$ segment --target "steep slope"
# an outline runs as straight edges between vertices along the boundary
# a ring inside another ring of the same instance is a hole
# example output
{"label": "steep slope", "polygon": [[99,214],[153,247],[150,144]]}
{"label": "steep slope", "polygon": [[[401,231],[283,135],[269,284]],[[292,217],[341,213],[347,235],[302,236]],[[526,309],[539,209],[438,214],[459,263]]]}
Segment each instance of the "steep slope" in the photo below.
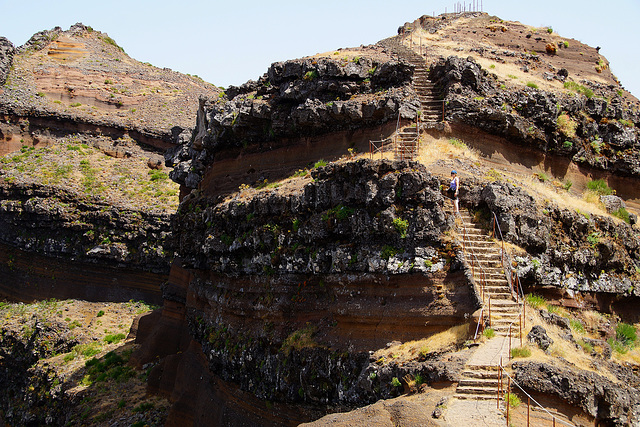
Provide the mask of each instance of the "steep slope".
{"label": "steep slope", "polygon": [[129,57],[108,35],[77,23],[66,31],[57,28],[36,34],[23,46],[16,48],[6,39],[0,40],[0,77],[3,84],[0,88],[0,167],[2,244],[0,294],[17,299],[77,297],[126,301],[132,298],[160,302],[160,284],[165,281],[173,253],[166,239],[170,232],[170,215],[177,208],[179,187],[169,181],[163,154],[182,134],[189,135],[195,119],[200,94],[217,95],[219,89],[194,77],[140,63]]}

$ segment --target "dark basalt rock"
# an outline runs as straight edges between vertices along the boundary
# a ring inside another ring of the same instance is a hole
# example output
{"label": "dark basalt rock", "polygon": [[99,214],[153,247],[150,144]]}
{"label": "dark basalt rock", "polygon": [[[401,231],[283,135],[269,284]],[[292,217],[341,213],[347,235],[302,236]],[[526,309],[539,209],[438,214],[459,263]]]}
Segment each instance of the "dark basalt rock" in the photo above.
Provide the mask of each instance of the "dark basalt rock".
{"label": "dark basalt rock", "polygon": [[13,57],[15,53],[15,48],[9,40],[4,37],[0,37],[0,86],[4,85],[8,76],[10,70],[13,62]]}
{"label": "dark basalt rock", "polygon": [[512,366],[515,371],[515,381],[527,391],[554,395],[572,405],[578,406],[588,414],[595,417],[596,421],[608,426],[640,426],[640,402],[638,389],[625,384],[615,383],[604,377],[593,372],[562,368],[543,363],[529,362],[515,362]]}
{"label": "dark basalt rock", "polygon": [[[311,172],[314,180],[295,194],[260,193],[247,202],[240,201],[214,205],[203,199],[183,201],[174,225],[174,235],[179,236],[178,249],[184,260],[195,265],[206,263],[209,270],[229,274],[255,274],[264,271],[287,273],[310,271],[315,273],[366,272],[406,272],[411,265],[415,272],[425,270],[425,259],[436,259],[436,249],[442,245],[441,234],[448,226],[442,208],[443,198],[439,191],[439,181],[417,163],[391,162],[387,161],[373,162],[364,160],[343,164],[332,164]],[[385,245],[394,246],[396,253],[391,259],[380,252]],[[406,238],[397,229],[397,222],[407,221]],[[358,256],[348,248],[355,245]],[[404,206],[402,214],[397,208],[400,204]],[[307,248],[290,251],[285,248]]]}
{"label": "dark basalt rock", "polygon": [[414,119],[420,106],[417,96],[410,85],[413,69],[411,65],[393,60],[382,62],[365,57],[352,60],[327,58],[313,59],[302,59],[274,63],[257,82],[250,81],[238,87],[230,87],[224,100],[201,97],[197,123],[190,142],[173,151],[166,157],[168,165],[175,168],[171,176],[173,180],[190,188],[196,188],[201,178],[201,174],[216,152],[223,150],[257,145],[259,150],[272,141],[278,141],[379,125],[396,118],[398,114],[407,119]]}
{"label": "dark basalt rock", "polygon": [[[581,94],[562,95],[528,87],[519,89],[500,87],[496,76],[485,71],[471,58],[464,59],[452,56],[439,60],[432,68],[430,78],[435,81],[447,104],[447,120],[454,123],[462,123],[505,138],[515,144],[526,145],[545,152],[552,152],[570,158],[577,163],[623,175],[640,176],[640,132],[638,128],[640,121],[640,113],[637,106],[625,100],[615,88],[584,80],[576,83],[598,95],[587,97]],[[575,136],[558,125],[558,117],[565,114],[576,126]]]}
{"label": "dark basalt rock", "polygon": [[82,197],[71,191],[55,187],[33,184],[4,183],[0,184],[0,242],[22,250],[56,258],[63,258],[138,269],[163,274],[168,273],[171,256],[171,250],[167,242],[170,231],[170,215],[125,209],[107,205],[98,200]]}
{"label": "dark basalt rock", "polygon": [[535,343],[538,347],[544,351],[548,350],[549,346],[553,344],[553,340],[547,335],[546,331],[543,327],[539,325],[535,325],[527,335],[527,340],[532,343]]}
{"label": "dark basalt rock", "polygon": [[494,213],[504,240],[522,247],[528,252],[528,257],[516,257],[516,273],[528,286],[539,287],[548,286],[566,289],[568,293],[577,291],[629,295],[640,295],[633,283],[637,274],[635,267],[640,261],[640,238],[630,225],[607,217],[584,215],[578,212],[548,204],[542,206],[522,190],[509,183],[499,181],[487,184],[473,179],[467,179],[460,195],[462,202],[475,209],[486,211],[486,219],[490,224]]}

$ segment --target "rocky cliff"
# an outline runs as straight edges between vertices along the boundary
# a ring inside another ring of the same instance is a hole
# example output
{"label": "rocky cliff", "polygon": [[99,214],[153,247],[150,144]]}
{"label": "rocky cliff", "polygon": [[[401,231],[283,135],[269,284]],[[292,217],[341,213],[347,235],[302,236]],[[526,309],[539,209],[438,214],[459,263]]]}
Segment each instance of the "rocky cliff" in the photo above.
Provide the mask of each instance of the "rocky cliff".
{"label": "rocky cliff", "polygon": [[279,188],[239,192],[224,202],[215,204],[206,196],[193,193],[184,199],[173,224],[181,266],[190,272],[170,280],[164,297],[182,308],[191,339],[202,349],[209,372],[260,398],[287,404],[297,403],[350,407],[397,394],[392,378],[418,374],[427,382],[453,381],[457,372],[435,353],[425,363],[389,364],[371,358],[370,352],[390,341],[420,339],[460,323],[478,308],[478,298],[469,286],[457,250],[442,234],[449,226],[443,213],[438,181],[419,164],[359,161],[333,164],[314,170],[306,177],[293,177]]}
{"label": "rocky cliff", "polygon": [[[348,148],[368,149],[368,140],[387,136],[394,130],[396,119],[415,119],[419,104],[411,84],[413,65],[393,60],[378,47],[371,46],[363,49],[347,49],[320,56],[274,63],[257,82],[251,81],[239,87],[230,87],[222,98],[201,98],[196,127],[190,141],[175,149],[168,164],[174,166],[171,178],[191,189],[195,188],[204,180],[203,187],[207,188],[216,167],[224,168],[211,163],[233,156],[251,157],[253,153],[285,147],[296,152],[296,162],[282,162],[287,174],[324,156],[329,159],[345,154]],[[244,176],[244,181],[256,180],[270,169],[261,158],[246,167],[253,170],[251,176]],[[332,137],[318,141],[313,140],[329,133]],[[393,122],[393,130],[381,126]],[[234,175],[243,167],[236,164]]]}
{"label": "rocky cliff", "polygon": [[512,262],[527,292],[549,292],[552,297],[565,299],[570,303],[574,296],[578,298],[590,296],[600,301],[602,309],[620,296],[631,297],[632,301],[639,296],[636,285],[640,260],[640,242],[637,230],[629,224],[608,216],[594,215],[559,206],[549,201],[538,201],[524,190],[505,181],[485,182],[469,179],[461,196],[462,201],[471,208],[483,212],[488,226],[494,213],[504,240],[524,249],[524,253],[514,254]]}
{"label": "rocky cliff", "polygon": [[[432,69],[431,78],[441,90],[446,101],[447,120],[453,125],[459,124],[481,130],[489,134],[500,136],[517,145],[529,146],[544,153],[555,154],[569,159],[577,165],[603,170],[616,175],[638,177],[640,173],[640,161],[638,156],[639,133],[636,126],[640,121],[637,100],[630,101],[615,84],[608,85],[587,81],[576,82],[560,77],[571,90],[566,94],[537,89],[535,84],[522,88],[507,87],[496,75],[483,68],[471,57],[465,59],[453,56],[440,60]],[[632,198],[637,195],[628,191],[622,191]]]}

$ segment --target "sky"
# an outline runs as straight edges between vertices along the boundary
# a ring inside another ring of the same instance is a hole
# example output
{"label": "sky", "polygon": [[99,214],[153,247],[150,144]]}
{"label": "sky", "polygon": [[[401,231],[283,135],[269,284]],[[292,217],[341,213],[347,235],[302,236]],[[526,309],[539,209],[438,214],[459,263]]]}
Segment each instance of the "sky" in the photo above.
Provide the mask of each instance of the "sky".
{"label": "sky", "polygon": [[[0,0],[0,36],[6,37],[16,46],[24,44],[34,33],[59,26],[66,30],[77,21],[109,35],[134,59],[198,76],[218,86],[239,85],[264,74],[271,63],[335,50],[342,47],[354,47],[371,44],[397,33],[398,27],[421,16],[452,12],[458,2],[441,0],[424,1],[404,0],[391,1],[367,0],[278,1],[250,0],[184,0],[180,2],[160,0],[114,0],[107,2],[94,2],[86,0]],[[601,46],[600,53],[610,61],[612,70],[625,88],[640,98],[640,53],[637,46],[640,41],[640,0],[540,0],[532,1],[496,0],[477,0],[484,11],[504,19],[538,27],[549,26],[562,36],[576,39],[593,47]],[[465,3],[472,6],[474,0]]]}

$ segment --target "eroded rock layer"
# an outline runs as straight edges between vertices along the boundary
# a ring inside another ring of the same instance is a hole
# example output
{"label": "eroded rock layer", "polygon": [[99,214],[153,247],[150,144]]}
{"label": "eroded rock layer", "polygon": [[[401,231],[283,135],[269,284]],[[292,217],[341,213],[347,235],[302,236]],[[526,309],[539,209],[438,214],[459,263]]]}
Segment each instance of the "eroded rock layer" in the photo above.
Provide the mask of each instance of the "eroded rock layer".
{"label": "eroded rock layer", "polygon": [[[478,300],[463,271],[456,248],[442,238],[449,225],[442,210],[443,201],[437,180],[417,163],[362,161],[331,164],[313,171],[310,178],[295,178],[298,189],[251,191],[250,198],[241,193],[220,203],[194,192],[183,200],[174,224],[177,248],[182,260],[172,268],[172,277],[164,290],[165,308],[162,322],[174,330],[182,317],[182,341],[191,339],[204,357],[209,374],[235,384],[243,391],[266,401],[322,407],[353,407],[399,393],[391,379],[419,373],[428,382],[454,381],[461,363],[443,361],[437,354],[429,361],[403,365],[372,360],[369,352],[381,348],[391,341],[420,339],[460,323],[477,308]],[[168,357],[159,374],[158,388],[183,381],[169,374],[182,364]],[[150,342],[159,341],[161,334],[149,331]]]}

